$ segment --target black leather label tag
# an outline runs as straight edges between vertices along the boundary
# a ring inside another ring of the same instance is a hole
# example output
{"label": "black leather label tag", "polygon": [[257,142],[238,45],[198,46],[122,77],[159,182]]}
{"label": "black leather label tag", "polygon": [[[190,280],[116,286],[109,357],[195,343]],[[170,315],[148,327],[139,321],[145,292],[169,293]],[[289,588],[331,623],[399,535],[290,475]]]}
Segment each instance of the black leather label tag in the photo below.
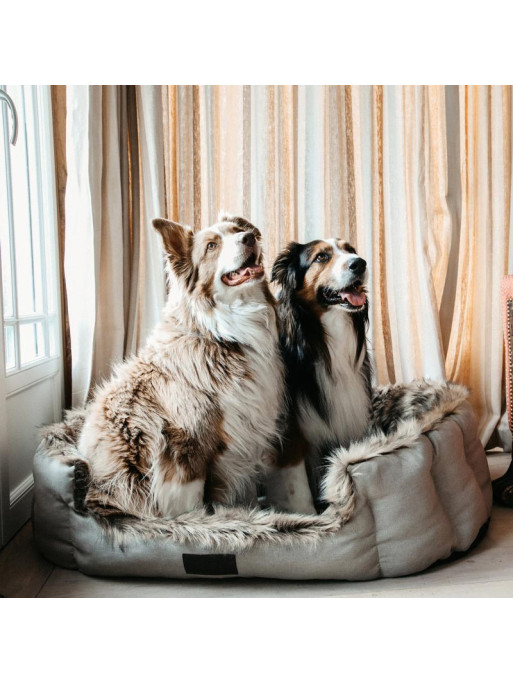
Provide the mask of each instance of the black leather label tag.
{"label": "black leather label tag", "polygon": [[195,554],[182,554],[184,569],[187,574],[211,576],[226,575],[238,575],[238,571],[236,561],[236,556],[231,554],[207,554],[203,555]]}

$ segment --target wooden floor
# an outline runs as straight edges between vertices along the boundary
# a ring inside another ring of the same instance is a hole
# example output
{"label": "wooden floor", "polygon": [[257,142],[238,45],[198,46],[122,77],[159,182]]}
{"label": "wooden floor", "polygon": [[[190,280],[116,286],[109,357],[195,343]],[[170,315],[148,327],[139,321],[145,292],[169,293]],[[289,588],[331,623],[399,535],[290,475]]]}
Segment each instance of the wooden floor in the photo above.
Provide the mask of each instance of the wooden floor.
{"label": "wooden floor", "polygon": [[[45,561],[37,552],[34,546],[30,522],[0,553],[0,594],[6,597],[234,597],[513,597],[513,509],[494,508],[487,537],[476,549],[463,559],[415,576],[396,579],[386,579],[369,582],[292,582],[236,579],[224,580],[164,580],[104,579],[85,576],[77,571],[64,570]],[[510,461],[510,455],[489,456],[490,467],[493,480],[503,473]]]}

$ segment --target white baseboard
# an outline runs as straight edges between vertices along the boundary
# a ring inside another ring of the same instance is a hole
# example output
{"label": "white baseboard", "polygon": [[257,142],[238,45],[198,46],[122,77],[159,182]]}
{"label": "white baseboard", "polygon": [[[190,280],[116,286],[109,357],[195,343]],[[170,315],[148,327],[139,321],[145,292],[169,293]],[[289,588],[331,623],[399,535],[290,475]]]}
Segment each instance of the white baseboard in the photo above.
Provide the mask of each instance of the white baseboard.
{"label": "white baseboard", "polygon": [[9,503],[11,508],[17,505],[32,489],[34,485],[34,481],[32,473],[30,474],[18,485],[10,493]]}

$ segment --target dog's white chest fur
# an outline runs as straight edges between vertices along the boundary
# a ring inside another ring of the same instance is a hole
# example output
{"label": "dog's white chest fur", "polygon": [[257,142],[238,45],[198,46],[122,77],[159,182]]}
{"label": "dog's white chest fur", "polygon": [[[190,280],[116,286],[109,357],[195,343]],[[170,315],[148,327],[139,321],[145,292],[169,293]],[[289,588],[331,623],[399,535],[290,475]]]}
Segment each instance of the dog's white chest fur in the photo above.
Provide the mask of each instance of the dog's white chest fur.
{"label": "dog's white chest fur", "polygon": [[227,448],[220,456],[215,466],[219,474],[228,485],[227,490],[235,495],[243,492],[249,481],[254,481],[256,472],[267,464],[277,430],[277,421],[283,409],[283,367],[278,345],[278,335],[274,311],[268,304],[263,305],[231,314],[232,324],[231,332],[234,340],[241,344],[248,366],[249,376],[246,382],[233,382],[228,392],[222,394],[219,399],[224,416],[223,429],[226,435]]}
{"label": "dog's white chest fur", "polygon": [[361,371],[364,357],[363,351],[355,366],[357,342],[352,320],[348,314],[334,307],[323,315],[322,319],[331,360],[331,374],[327,373],[323,362],[319,361],[316,366],[317,379],[320,387],[325,396],[327,408],[327,419],[323,419],[311,405],[303,400],[300,404],[301,424],[304,434],[314,451],[328,444],[346,445],[351,441],[361,438],[365,433],[368,427],[370,404],[366,386],[366,380]]}

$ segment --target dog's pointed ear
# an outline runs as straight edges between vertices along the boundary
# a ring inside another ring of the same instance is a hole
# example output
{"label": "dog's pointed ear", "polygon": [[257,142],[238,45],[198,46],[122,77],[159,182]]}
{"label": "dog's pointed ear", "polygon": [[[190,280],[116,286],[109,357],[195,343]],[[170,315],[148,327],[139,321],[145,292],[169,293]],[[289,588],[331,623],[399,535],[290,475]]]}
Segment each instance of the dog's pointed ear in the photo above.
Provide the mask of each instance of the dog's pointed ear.
{"label": "dog's pointed ear", "polygon": [[181,260],[189,254],[191,246],[192,232],[190,228],[169,220],[161,218],[153,219],[153,225],[162,238],[164,250],[171,260]]}
{"label": "dog's pointed ear", "polygon": [[273,265],[271,276],[271,282],[277,281],[282,286],[285,291],[295,291],[299,286],[300,255],[301,245],[295,242],[291,242],[287,246],[278,256]]}

